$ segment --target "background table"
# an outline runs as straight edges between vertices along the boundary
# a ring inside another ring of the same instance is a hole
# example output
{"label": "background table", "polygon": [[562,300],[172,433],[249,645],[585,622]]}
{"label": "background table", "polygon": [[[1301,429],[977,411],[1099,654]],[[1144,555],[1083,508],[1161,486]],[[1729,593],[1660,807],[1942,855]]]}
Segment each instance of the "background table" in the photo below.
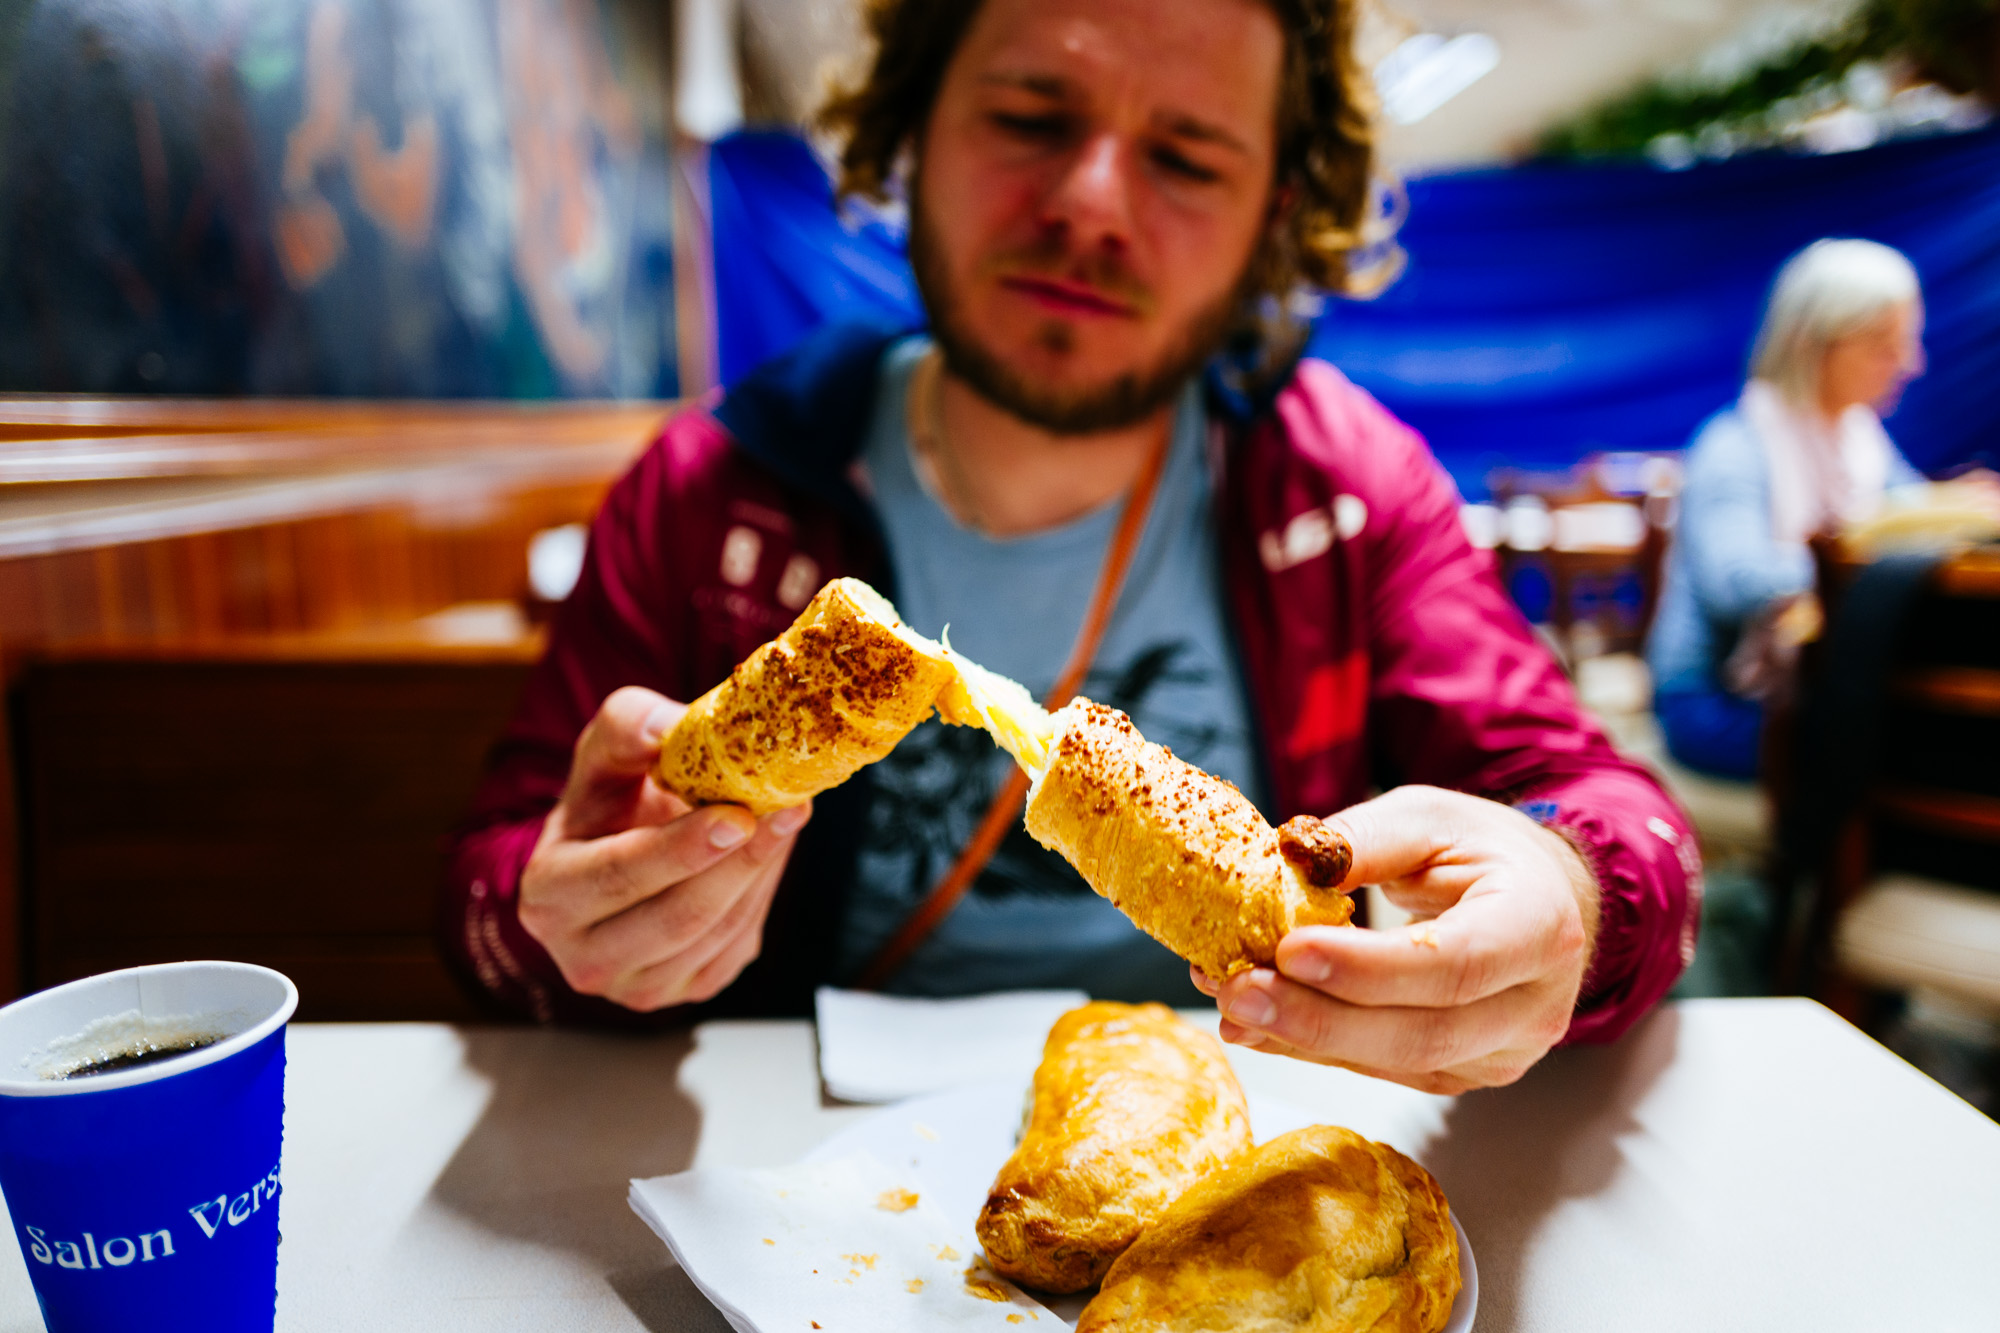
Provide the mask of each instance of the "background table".
{"label": "background table", "polygon": [[[1412,1150],[1439,1176],[1472,1241],[1481,1270],[1480,1330],[1974,1329],[2000,1326],[2000,1128],[1823,1009],[1802,1000],[1714,1000],[1666,1006],[1614,1047],[1557,1051],[1513,1088],[1434,1098],[1338,1071],[1231,1050],[1246,1087]],[[291,1031],[279,1321],[281,1333],[630,1330],[718,1333],[727,1328],[625,1204],[627,1180],[706,1164],[782,1165],[872,1109],[826,1103],[819,1092],[811,1024],[728,1022],[660,1038],[423,1024],[295,1025]],[[0,1254],[0,1333],[41,1328],[18,1248]]]}

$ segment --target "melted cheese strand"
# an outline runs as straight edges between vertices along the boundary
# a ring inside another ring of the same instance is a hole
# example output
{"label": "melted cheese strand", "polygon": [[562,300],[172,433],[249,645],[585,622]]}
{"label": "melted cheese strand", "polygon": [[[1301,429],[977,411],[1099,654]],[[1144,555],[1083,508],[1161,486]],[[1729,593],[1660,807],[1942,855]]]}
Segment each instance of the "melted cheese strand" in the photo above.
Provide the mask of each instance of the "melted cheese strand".
{"label": "melted cheese strand", "polygon": [[982,727],[1037,782],[1047,767],[1056,732],[1055,720],[1019,683],[994,673],[949,648],[948,629],[942,637],[942,649],[957,669],[957,679],[945,687],[936,704],[940,715],[949,723]]}

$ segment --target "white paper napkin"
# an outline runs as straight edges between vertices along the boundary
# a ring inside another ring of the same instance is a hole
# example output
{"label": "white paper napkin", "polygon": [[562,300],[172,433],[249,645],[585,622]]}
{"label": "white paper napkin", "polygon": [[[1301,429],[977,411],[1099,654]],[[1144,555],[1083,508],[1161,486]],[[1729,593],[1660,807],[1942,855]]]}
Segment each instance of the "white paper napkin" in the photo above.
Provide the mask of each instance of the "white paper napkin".
{"label": "white paper napkin", "polygon": [[828,1093],[845,1101],[883,1103],[1016,1074],[1029,1075],[1040,1063],[1048,1029],[1060,1015],[1088,1001],[1082,991],[1019,991],[959,999],[922,999],[822,988],[816,992],[820,1073]]}
{"label": "white paper napkin", "polygon": [[996,1333],[1059,1333],[1065,1326],[1056,1316],[984,1267],[976,1240],[962,1227],[954,1226],[922,1198],[922,1183],[862,1152],[832,1160],[769,1170],[707,1168],[631,1183],[629,1202],[636,1213],[664,1240],[692,1281],[739,1333],[788,1333],[817,1328],[833,1333],[930,1333],[934,1330],[992,1330]]}

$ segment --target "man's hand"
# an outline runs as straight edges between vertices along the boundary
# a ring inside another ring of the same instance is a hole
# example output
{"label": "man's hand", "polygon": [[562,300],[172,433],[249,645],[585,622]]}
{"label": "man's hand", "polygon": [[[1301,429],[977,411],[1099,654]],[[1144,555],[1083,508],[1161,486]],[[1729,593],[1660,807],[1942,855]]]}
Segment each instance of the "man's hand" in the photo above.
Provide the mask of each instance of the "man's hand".
{"label": "man's hand", "polygon": [[759,954],[765,917],[799,829],[811,816],[810,804],[772,813],[760,821],[738,805],[694,808],[650,779],[660,736],[678,722],[687,707],[648,690],[629,686],[610,695],[578,740],[566,791],[548,818],[522,877],[518,910],[523,928],[545,947],[573,988],[643,1012],[714,997]]}
{"label": "man's hand", "polygon": [[1430,1092],[1451,1093],[1514,1082],[1564,1036],[1570,1021],[1595,941],[1600,888],[1569,842],[1510,807],[1465,794],[1407,785],[1327,819],[1355,849],[1346,887],[1378,883],[1392,902],[1419,917],[1412,926],[1386,931],[1314,926],[1295,928],[1278,945],[1275,970],[1259,967],[1219,984],[1196,971],[1195,984],[1219,1002],[1222,1038],[1250,1047],[1344,1067]]}

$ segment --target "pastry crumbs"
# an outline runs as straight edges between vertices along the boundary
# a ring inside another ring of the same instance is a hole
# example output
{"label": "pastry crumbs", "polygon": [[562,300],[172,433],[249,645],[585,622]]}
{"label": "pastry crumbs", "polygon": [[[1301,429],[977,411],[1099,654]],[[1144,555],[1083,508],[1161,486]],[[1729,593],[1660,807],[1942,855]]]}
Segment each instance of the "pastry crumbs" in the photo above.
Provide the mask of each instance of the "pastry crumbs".
{"label": "pastry crumbs", "polygon": [[918,1205],[920,1197],[917,1192],[899,1188],[884,1191],[879,1195],[875,1207],[880,1210],[895,1213],[907,1212]]}
{"label": "pastry crumbs", "polygon": [[964,1270],[964,1284],[966,1292],[981,1299],[1001,1303],[1007,1302],[1009,1298],[1005,1289],[998,1282],[983,1276],[979,1267],[975,1266]]}

